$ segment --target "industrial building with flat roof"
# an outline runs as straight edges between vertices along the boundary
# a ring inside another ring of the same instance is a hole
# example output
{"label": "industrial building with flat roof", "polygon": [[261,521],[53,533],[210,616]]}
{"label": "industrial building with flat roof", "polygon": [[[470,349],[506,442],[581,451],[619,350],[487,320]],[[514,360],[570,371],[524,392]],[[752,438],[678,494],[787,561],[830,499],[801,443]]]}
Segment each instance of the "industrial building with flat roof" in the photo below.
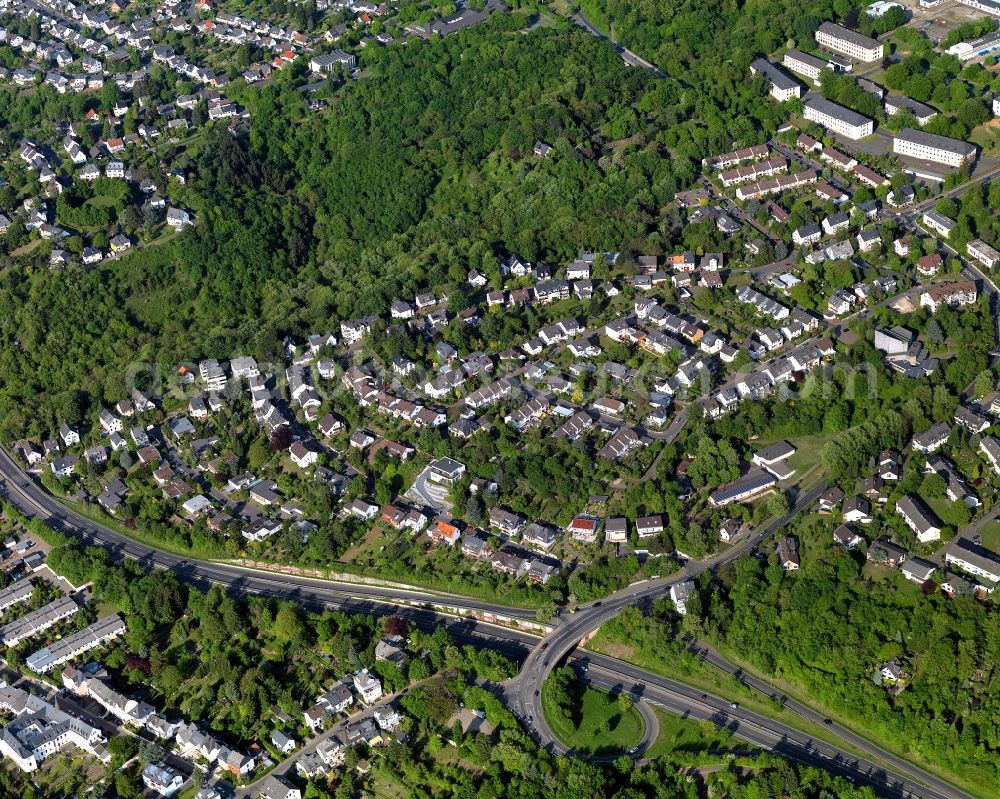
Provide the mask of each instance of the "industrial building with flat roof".
{"label": "industrial building with flat roof", "polygon": [[894,137],[893,150],[896,154],[958,168],[975,159],[977,151],[975,145],[965,141],[905,127]]}
{"label": "industrial building with flat roof", "polygon": [[948,48],[945,53],[958,57],[962,62],[976,58],[984,58],[996,54],[1000,54],[1000,32],[995,31],[979,38],[968,42],[960,42]]}
{"label": "industrial building with flat roof", "polygon": [[804,107],[804,117],[808,120],[816,122],[831,131],[853,140],[860,139],[872,134],[874,129],[873,121],[853,111],[823,98],[818,97],[807,100]]}
{"label": "industrial building with flat roof", "polygon": [[992,269],[1000,263],[1000,253],[993,247],[981,240],[977,239],[967,243],[967,254],[987,268]]}
{"label": "industrial building with flat roof", "polygon": [[815,32],[815,40],[821,46],[863,62],[871,62],[883,58],[884,48],[881,42],[838,24],[830,22],[823,22]]}
{"label": "industrial building with flat roof", "polygon": [[753,498],[770,490],[778,482],[774,476],[764,471],[759,471],[748,474],[734,482],[719,488],[709,496],[709,502],[712,506],[720,507],[734,502],[738,502]]}

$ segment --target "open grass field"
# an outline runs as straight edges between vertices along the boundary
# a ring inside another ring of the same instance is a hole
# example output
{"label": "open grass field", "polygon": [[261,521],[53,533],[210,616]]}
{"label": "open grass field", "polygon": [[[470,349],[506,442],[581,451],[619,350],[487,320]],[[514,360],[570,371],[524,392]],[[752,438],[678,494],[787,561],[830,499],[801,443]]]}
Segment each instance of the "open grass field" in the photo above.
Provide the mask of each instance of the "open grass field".
{"label": "open grass field", "polygon": [[659,725],[659,731],[656,741],[644,754],[643,758],[653,758],[685,753],[697,753],[709,751],[729,749],[748,749],[748,745],[740,741],[734,741],[726,730],[720,730],[710,722],[695,722],[654,707]]}
{"label": "open grass field", "polygon": [[644,722],[638,710],[630,706],[624,713],[615,698],[606,692],[589,686],[582,686],[578,712],[579,726],[575,728],[556,712],[548,682],[542,690],[542,707],[546,719],[557,737],[567,745],[584,753],[607,755],[625,752],[642,740],[644,729]]}

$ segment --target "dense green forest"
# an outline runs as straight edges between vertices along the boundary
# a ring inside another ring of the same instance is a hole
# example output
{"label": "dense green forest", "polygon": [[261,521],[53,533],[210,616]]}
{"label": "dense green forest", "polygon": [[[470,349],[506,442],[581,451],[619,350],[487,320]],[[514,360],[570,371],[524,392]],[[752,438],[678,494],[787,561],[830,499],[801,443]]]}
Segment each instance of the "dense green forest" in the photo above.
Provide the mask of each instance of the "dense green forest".
{"label": "dense green forest", "polygon": [[[1000,704],[994,687],[996,659],[1000,653],[1000,628],[995,607],[968,596],[950,599],[939,592],[931,595],[860,579],[859,556],[827,544],[804,562],[800,573],[784,575],[779,565],[745,558],[720,571],[715,581],[702,580],[694,608],[688,603],[692,630],[731,649],[762,672],[801,685],[810,697],[881,738],[982,786],[1000,786]],[[877,670],[892,657],[900,659],[907,675],[905,688],[898,694],[878,682]]]}
{"label": "dense green forest", "polygon": [[[678,189],[691,185],[702,155],[761,140],[781,121],[777,105],[760,100],[766,89],[729,66],[702,89],[626,67],[609,46],[567,25],[515,35],[486,26],[438,41],[371,52],[371,76],[338,89],[325,113],[311,113],[302,94],[284,82],[236,91],[254,119],[250,137],[235,140],[222,126],[209,132],[194,160],[185,200],[201,222],[178,238],[92,270],[57,273],[15,265],[0,276],[0,332],[6,345],[0,355],[0,437],[47,433],[60,421],[71,422],[124,395],[127,365],[137,361],[170,366],[182,357],[220,356],[242,349],[266,359],[276,355],[282,336],[332,326],[341,319],[386,310],[392,296],[411,296],[416,289],[460,283],[471,266],[495,275],[497,256],[511,251],[529,259],[564,260],[585,249],[655,252],[670,248],[672,231],[658,213]],[[536,138],[552,143],[555,152],[543,161],[530,155]]]}

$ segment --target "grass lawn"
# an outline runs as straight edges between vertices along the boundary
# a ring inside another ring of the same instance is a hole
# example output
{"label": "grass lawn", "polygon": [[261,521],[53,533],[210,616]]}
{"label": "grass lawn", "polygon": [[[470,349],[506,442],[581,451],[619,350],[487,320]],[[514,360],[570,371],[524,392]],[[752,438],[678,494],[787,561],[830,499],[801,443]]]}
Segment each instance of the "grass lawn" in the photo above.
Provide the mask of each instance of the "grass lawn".
{"label": "grass lawn", "polygon": [[[949,511],[954,503],[945,496],[930,498],[921,493],[919,496],[938,519],[944,524],[950,524],[947,520]],[[957,527],[957,532],[961,532],[967,524]]]}
{"label": "grass lawn", "polygon": [[40,246],[43,240],[39,238],[29,242],[21,247],[17,248],[10,253],[11,257],[19,257],[28,254],[35,249]]}
{"label": "grass lawn", "polygon": [[982,546],[994,552],[1000,552],[1000,522],[992,521],[982,527],[980,531],[982,542]]}
{"label": "grass lawn", "polygon": [[817,434],[790,438],[759,439],[753,442],[754,450],[759,451],[779,441],[786,441],[796,448],[795,453],[787,461],[796,471],[795,477],[800,478],[811,468],[820,463],[820,454],[823,447],[837,433],[821,433]]}
{"label": "grass lawn", "polygon": [[888,579],[892,579],[898,575],[898,572],[886,565],[867,561],[863,567],[862,572],[862,577],[876,582]]}
{"label": "grass lawn", "polygon": [[98,207],[113,207],[117,205],[117,200],[115,197],[108,195],[96,195],[88,200],[83,204]]}
{"label": "grass lawn", "polygon": [[973,130],[969,139],[982,148],[982,155],[986,157],[994,157],[1000,153],[1000,120],[994,119],[979,126]]}
{"label": "grass lawn", "polygon": [[565,744],[585,753],[607,755],[625,752],[641,741],[644,731],[644,722],[640,713],[633,706],[623,713],[617,701],[608,692],[589,686],[577,686],[581,692],[579,697],[578,708],[579,726],[575,728],[559,716],[552,702],[550,682],[546,682],[542,691],[542,710],[554,734]]}
{"label": "grass lawn", "polygon": [[711,721],[697,722],[682,718],[659,708],[653,708],[659,722],[659,733],[653,745],[643,754],[643,758],[653,758],[667,756],[677,753],[691,753],[734,748],[744,749],[750,746],[741,741],[733,741],[728,730],[717,728]]}

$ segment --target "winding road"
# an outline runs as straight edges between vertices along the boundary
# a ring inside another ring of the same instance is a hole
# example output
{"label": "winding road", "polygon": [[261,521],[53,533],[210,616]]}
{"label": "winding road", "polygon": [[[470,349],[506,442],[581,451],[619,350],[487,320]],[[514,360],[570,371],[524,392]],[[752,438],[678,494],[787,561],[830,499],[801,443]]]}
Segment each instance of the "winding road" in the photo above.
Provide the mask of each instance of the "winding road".
{"label": "winding road", "polygon": [[[444,625],[458,642],[490,647],[523,664],[519,675],[496,689],[544,748],[557,753],[574,754],[554,736],[543,718],[538,700],[545,677],[561,662],[579,666],[585,680],[611,691],[628,690],[638,702],[647,724],[647,733],[636,754],[637,759],[655,741],[655,716],[643,705],[654,704],[693,720],[709,719],[745,741],[792,759],[825,768],[898,799],[972,799],[968,795],[834,724],[826,727],[872,759],[866,759],[777,721],[746,710],[723,699],[608,656],[575,650],[582,641],[624,608],[663,595],[671,585],[727,563],[754,548],[814,502],[824,488],[823,483],[800,495],[787,515],[767,525],[721,556],[703,561],[689,561],[680,572],[670,577],[641,582],[565,617],[544,640],[528,630],[503,627],[472,618],[449,615],[475,612],[526,621],[529,613],[487,602],[399,587],[345,583],[281,574],[273,575],[233,565],[193,560],[146,546],[77,513],[43,490],[0,448],[0,493],[22,512],[88,544],[105,548],[114,560],[133,559],[145,570],[171,569],[184,580],[200,586],[221,584],[234,594],[251,594],[290,599],[312,608],[335,608],[348,612],[401,616],[422,629]],[[801,715],[817,714],[805,707]],[[888,763],[892,771],[875,762]]]}

